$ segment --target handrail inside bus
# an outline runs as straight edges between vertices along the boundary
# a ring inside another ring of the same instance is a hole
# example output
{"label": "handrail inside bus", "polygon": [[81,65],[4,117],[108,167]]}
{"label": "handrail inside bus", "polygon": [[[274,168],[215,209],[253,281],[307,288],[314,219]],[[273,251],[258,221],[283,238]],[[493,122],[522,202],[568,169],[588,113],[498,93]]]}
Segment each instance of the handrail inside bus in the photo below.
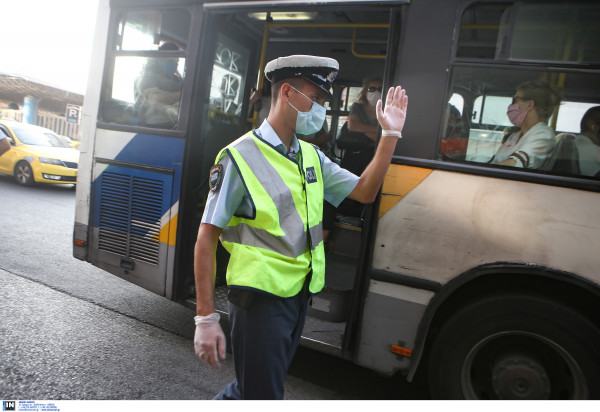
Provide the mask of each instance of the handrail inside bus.
{"label": "handrail inside bus", "polygon": [[361,58],[380,59],[384,59],[388,56],[387,55],[365,54],[358,53],[355,48],[356,44],[356,40],[357,36],[358,28],[354,28],[351,48],[352,54],[356,57]]}
{"label": "handrail inside bus", "polygon": [[[269,22],[270,13],[268,13],[264,26],[262,47],[259,65],[259,72],[257,90],[262,90],[264,76],[261,75],[264,70],[266,55],[266,51],[269,35],[270,28],[288,28],[292,27],[297,28],[353,28],[353,35],[351,43],[351,51],[354,56],[359,58],[380,59],[385,59],[388,55],[361,54],[356,51],[357,35],[358,28],[370,28],[389,29],[389,24],[385,23],[275,23]],[[258,115],[256,109],[251,117],[247,120],[252,123],[253,127],[257,125]]]}
{"label": "handrail inside bus", "polygon": [[272,23],[266,22],[265,25],[268,25],[269,28],[274,27],[279,27],[286,28],[290,27],[301,28],[350,28],[354,29],[351,45],[351,50],[354,56],[359,58],[380,59],[385,59],[387,55],[360,54],[356,51],[357,35],[358,28],[372,28],[389,29],[389,24],[385,23]]}

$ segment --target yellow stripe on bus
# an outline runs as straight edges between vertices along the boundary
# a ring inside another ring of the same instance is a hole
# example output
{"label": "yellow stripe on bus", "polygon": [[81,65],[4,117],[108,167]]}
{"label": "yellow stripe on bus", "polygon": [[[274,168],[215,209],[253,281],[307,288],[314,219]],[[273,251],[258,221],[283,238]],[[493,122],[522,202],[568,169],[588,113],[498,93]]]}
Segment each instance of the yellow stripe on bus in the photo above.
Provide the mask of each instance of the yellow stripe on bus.
{"label": "yellow stripe on bus", "polygon": [[426,178],[432,171],[432,169],[421,168],[410,166],[392,164],[389,168],[382,187],[382,195],[380,203],[379,218],[380,218]]}
{"label": "yellow stripe on bus", "polygon": [[175,245],[177,225],[178,215],[176,214],[168,223],[163,226],[159,232],[154,238],[154,240],[157,240],[162,243],[165,243],[171,246]]}

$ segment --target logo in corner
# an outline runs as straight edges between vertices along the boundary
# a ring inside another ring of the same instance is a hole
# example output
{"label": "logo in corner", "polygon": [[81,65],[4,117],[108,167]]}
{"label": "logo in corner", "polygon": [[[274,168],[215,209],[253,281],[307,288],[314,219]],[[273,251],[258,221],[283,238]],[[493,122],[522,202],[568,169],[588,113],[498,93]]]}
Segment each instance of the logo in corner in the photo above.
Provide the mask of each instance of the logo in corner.
{"label": "logo in corner", "polygon": [[222,181],[223,173],[223,168],[221,164],[215,164],[211,169],[209,175],[209,186],[212,193],[216,192],[220,187]]}
{"label": "logo in corner", "polygon": [[314,167],[308,167],[306,170],[306,179],[308,184],[317,182],[317,176]]}
{"label": "logo in corner", "polygon": [[16,411],[16,401],[3,401],[3,411]]}

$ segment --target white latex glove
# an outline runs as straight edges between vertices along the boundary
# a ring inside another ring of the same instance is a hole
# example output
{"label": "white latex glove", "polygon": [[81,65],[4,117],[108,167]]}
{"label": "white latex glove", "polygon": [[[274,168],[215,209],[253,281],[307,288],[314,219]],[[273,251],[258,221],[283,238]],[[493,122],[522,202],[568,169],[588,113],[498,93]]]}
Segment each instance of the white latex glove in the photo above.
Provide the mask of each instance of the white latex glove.
{"label": "white latex glove", "polygon": [[226,356],[226,339],[219,322],[220,316],[217,312],[206,316],[197,316],[194,318],[196,326],[194,341],[195,353],[202,361],[216,369],[222,369],[218,359],[224,360]]}
{"label": "white latex glove", "polygon": [[382,110],[382,101],[378,100],[376,107],[376,115],[382,129],[382,136],[394,136],[401,137],[401,132],[404,126],[406,116],[408,97],[400,85],[395,88],[391,87],[387,94],[385,110]]}

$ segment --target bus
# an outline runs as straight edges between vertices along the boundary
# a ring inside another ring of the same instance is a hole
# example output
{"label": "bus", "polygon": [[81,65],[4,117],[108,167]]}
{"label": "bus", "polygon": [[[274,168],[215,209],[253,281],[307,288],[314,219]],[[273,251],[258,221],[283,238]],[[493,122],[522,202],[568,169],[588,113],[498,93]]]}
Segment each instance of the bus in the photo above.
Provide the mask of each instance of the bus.
{"label": "bus", "polygon": [[[587,137],[579,128],[585,114],[600,103],[600,4],[596,1],[538,0],[308,0],[302,1],[100,0],[89,80],[83,109],[81,155],[77,182],[73,256],[173,301],[195,308],[193,249],[208,190],[207,176],[219,150],[258,124],[256,108],[249,103],[252,91],[262,88],[264,63],[281,56],[307,54],[334,57],[341,64],[332,102],[326,107],[332,159],[342,162],[352,151],[339,149],[336,139],[361,88],[362,78],[381,77],[384,89],[401,84],[410,97],[407,122],[376,202],[348,212],[338,208],[327,243],[326,289],[312,298],[301,344],[389,376],[400,373],[411,382],[418,371],[426,377],[432,397],[440,399],[592,399],[600,397],[600,195],[598,135]],[[511,125],[506,113],[520,84],[540,79],[560,91],[562,99],[547,123],[555,137],[542,165],[532,169],[490,163]],[[219,246],[216,279],[216,305],[227,328],[226,279],[227,252]],[[167,86],[142,87],[151,81],[144,75],[153,65],[169,75]]]}

